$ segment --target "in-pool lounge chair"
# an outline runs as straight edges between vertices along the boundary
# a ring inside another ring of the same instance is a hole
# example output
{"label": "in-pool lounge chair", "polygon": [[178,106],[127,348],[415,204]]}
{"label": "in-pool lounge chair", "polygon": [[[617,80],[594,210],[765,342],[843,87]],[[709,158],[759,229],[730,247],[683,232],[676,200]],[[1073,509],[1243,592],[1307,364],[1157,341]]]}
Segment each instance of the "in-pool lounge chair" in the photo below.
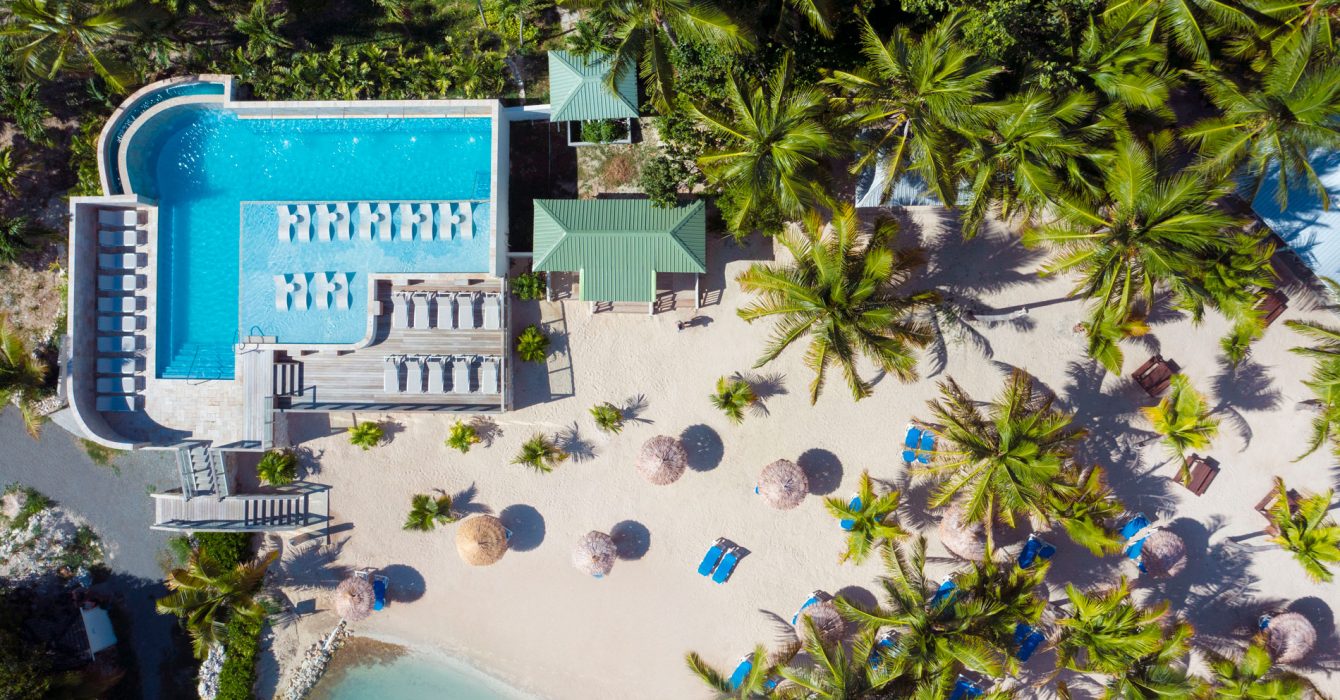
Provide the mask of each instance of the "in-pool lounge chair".
{"label": "in-pool lounge chair", "polygon": [[319,204],[314,206],[315,214],[316,240],[323,242],[330,242],[333,238],[333,227],[335,215],[333,208],[330,204]]}
{"label": "in-pool lounge chair", "polygon": [[132,353],[142,348],[142,340],[141,336],[125,335],[100,335],[97,341],[97,349],[98,353],[115,354],[125,354]]}
{"label": "in-pool lounge chair", "polygon": [[444,330],[453,328],[453,309],[454,307],[453,296],[449,294],[436,294],[435,328]]}
{"label": "in-pool lounge chair", "polygon": [[426,359],[427,371],[427,393],[433,394],[444,393],[444,375],[443,358],[434,356]]}
{"label": "in-pool lounge chair", "polygon": [[103,253],[98,256],[100,270],[117,271],[128,271],[144,266],[141,255],[135,253],[113,254]]}
{"label": "in-pool lounge chair", "polygon": [[1056,548],[1035,534],[1030,534],[1020,551],[1017,563],[1021,569],[1029,569],[1038,559],[1049,560],[1055,554]]}
{"label": "in-pool lounge chair", "polygon": [[983,693],[983,689],[968,679],[960,675],[957,679],[948,700],[970,700],[980,697]]}
{"label": "in-pool lounge chair", "polygon": [[437,202],[433,207],[436,215],[434,222],[435,226],[436,238],[441,241],[451,240],[453,236],[453,216],[450,202]]}
{"label": "in-pool lounge chair", "polygon": [[311,238],[311,229],[312,225],[310,208],[305,205],[295,205],[292,207],[294,220],[293,221],[296,232],[295,236],[297,241],[303,243],[310,242]]}
{"label": "in-pool lounge chair", "polygon": [[293,227],[297,222],[297,218],[288,205],[280,204],[276,206],[277,218],[277,237],[279,242],[291,242],[293,237]]}
{"label": "in-pool lounge chair", "polygon": [[408,297],[406,293],[401,292],[392,294],[393,313],[392,314],[392,327],[396,329],[404,329],[409,328],[409,320]]}
{"label": "in-pool lounge chair", "polygon": [[408,357],[405,362],[406,370],[406,382],[405,393],[412,394],[425,394],[424,367],[423,357]]}
{"label": "in-pool lounge chair", "polygon": [[919,447],[922,433],[921,429],[914,425],[909,424],[907,430],[904,442],[903,460],[909,464],[916,460],[916,454]]}
{"label": "in-pool lounge chair", "polygon": [[139,275],[98,275],[98,288],[100,292],[132,292],[142,290],[145,285],[145,278]]}
{"label": "in-pool lounge chair", "polygon": [[369,202],[364,201],[356,204],[355,210],[358,222],[357,227],[357,237],[361,240],[368,241],[372,240],[372,209]]}
{"label": "in-pool lounge chair", "polygon": [[385,358],[384,375],[384,393],[402,393],[401,373],[401,369],[403,362],[403,358],[396,356],[389,356]]}
{"label": "in-pool lounge chair", "polygon": [[475,305],[475,296],[470,293],[458,293],[456,296],[457,320],[456,329],[472,329],[476,328],[474,311]]}
{"label": "in-pool lounge chair", "polygon": [[[839,525],[845,531],[851,531],[855,525],[855,521],[851,519],[844,519],[846,518],[840,520]],[[858,494],[849,501],[849,508],[853,510],[860,510],[862,506],[862,502]]]}
{"label": "in-pool lounge chair", "polygon": [[274,275],[273,277],[275,288],[275,307],[277,310],[284,311],[290,310],[292,305],[292,295],[297,289],[298,285],[290,280],[288,275]]}
{"label": "in-pool lounge chair", "polygon": [[429,203],[421,203],[414,206],[414,217],[418,231],[418,239],[421,241],[433,241],[433,218],[432,205]]}
{"label": "in-pool lounge chair", "polygon": [[131,357],[117,358],[101,357],[96,360],[96,372],[101,375],[131,375],[141,371],[141,366],[139,358]]}
{"label": "in-pool lounge chair", "polygon": [[108,230],[104,229],[99,231],[99,245],[105,247],[113,247],[117,248],[126,247],[134,247],[142,244],[139,230]]}
{"label": "in-pool lounge chair", "polygon": [[401,203],[396,205],[397,211],[398,233],[398,240],[403,241],[409,241],[414,239],[414,231],[417,221],[412,205],[408,203]]}
{"label": "in-pool lounge chair", "polygon": [[142,330],[141,317],[130,315],[99,315],[97,326],[99,332],[110,333],[132,333],[138,330]]}
{"label": "in-pool lounge chair", "polygon": [[814,590],[811,594],[801,605],[791,619],[791,624],[794,626],[798,624],[801,614],[808,608],[821,602],[826,598],[827,594],[821,590]]}
{"label": "in-pool lounge chair", "polygon": [[341,241],[350,241],[350,211],[347,203],[343,202],[339,202],[334,205],[334,216],[333,220],[335,239]]}
{"label": "in-pool lounge chair", "polygon": [[131,412],[137,410],[141,404],[141,397],[137,395],[100,395],[96,397],[95,404],[96,410],[103,412]]}
{"label": "in-pool lounge chair", "polygon": [[725,553],[715,570],[713,574],[712,579],[715,583],[722,584],[729,580],[739,561],[741,555],[738,547],[730,547]]}
{"label": "in-pool lounge chair", "polygon": [[497,330],[501,328],[501,297],[497,294],[488,294],[483,296],[482,308],[483,316],[483,328],[487,330]]}
{"label": "in-pool lounge chair", "polygon": [[456,203],[456,210],[453,222],[459,233],[459,237],[466,240],[471,240],[473,237],[473,206],[471,202],[465,201]]}
{"label": "in-pool lounge chair", "polygon": [[1028,661],[1045,639],[1044,635],[1029,625],[1021,622],[1016,625],[1014,636],[1014,644],[1018,647],[1015,653],[1015,658],[1022,662]]}
{"label": "in-pool lounge chair", "polygon": [[464,394],[471,393],[469,374],[469,359],[465,357],[457,356],[452,358],[452,382],[451,393]]}
{"label": "in-pool lounge chair", "polygon": [[98,221],[100,225],[112,227],[123,227],[132,228],[138,226],[139,222],[138,211],[134,209],[101,209],[98,213]]}
{"label": "in-pool lounge chair", "polygon": [[96,390],[99,395],[132,394],[141,388],[139,378],[131,376],[125,377],[101,377],[96,380]]}
{"label": "in-pool lounge chair", "polygon": [[347,272],[338,272],[334,273],[327,273],[327,280],[335,309],[346,310],[350,308],[351,304],[352,291],[351,286],[353,273]]}
{"label": "in-pool lounge chair", "polygon": [[133,313],[137,311],[143,310],[143,298],[134,296],[107,296],[98,298],[98,311],[102,313]]}
{"label": "in-pool lounge chair", "polygon": [[392,240],[392,227],[391,210],[389,204],[385,202],[381,202],[376,205],[371,218],[377,227],[377,236],[378,240],[388,242]]}
{"label": "in-pool lounge chair", "polygon": [[286,275],[286,278],[298,287],[292,293],[292,308],[298,310],[307,310],[310,305],[310,291],[312,284],[312,275],[308,273]]}
{"label": "in-pool lounge chair", "polygon": [[430,311],[431,297],[428,293],[415,293],[412,298],[413,314],[413,328],[420,330],[428,330],[430,327],[431,309]]}
{"label": "in-pool lounge chair", "polygon": [[497,360],[491,358],[487,358],[481,361],[480,368],[480,393],[487,395],[494,395],[499,393],[498,374],[498,367]]}
{"label": "in-pool lounge chair", "polygon": [[708,549],[699,565],[697,570],[699,574],[705,577],[711,574],[717,567],[730,543],[724,538],[718,538]]}

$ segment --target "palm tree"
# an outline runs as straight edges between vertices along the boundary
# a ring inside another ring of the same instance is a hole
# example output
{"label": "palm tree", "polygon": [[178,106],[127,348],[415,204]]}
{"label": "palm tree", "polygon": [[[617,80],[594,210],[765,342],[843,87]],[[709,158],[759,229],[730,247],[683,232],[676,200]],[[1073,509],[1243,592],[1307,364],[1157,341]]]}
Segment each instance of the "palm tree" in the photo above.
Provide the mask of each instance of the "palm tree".
{"label": "palm tree", "polygon": [[37,404],[44,390],[47,371],[46,365],[34,355],[27,342],[11,324],[7,316],[0,313],[0,405],[11,402],[19,410],[28,433],[35,439],[39,433],[41,418],[36,411]]}
{"label": "palm tree", "polygon": [[1313,393],[1314,398],[1311,402],[1316,412],[1312,425],[1312,438],[1306,451],[1294,460],[1299,460],[1315,451],[1328,441],[1332,443],[1332,451],[1340,457],[1340,357],[1327,360],[1320,360],[1313,366],[1309,379],[1303,383]]}
{"label": "palm tree", "polygon": [[1188,451],[1205,449],[1217,434],[1220,421],[1212,416],[1212,410],[1205,398],[1191,386],[1189,378],[1182,374],[1174,374],[1171,380],[1169,392],[1156,406],[1140,408],[1141,412],[1149,421],[1155,432],[1161,436],[1163,444],[1172,458],[1180,463],[1179,477],[1185,482],[1187,478],[1185,456]]}
{"label": "palm tree", "polygon": [[1261,0],[1253,5],[1258,15],[1269,19],[1258,24],[1258,38],[1267,43],[1272,56],[1284,56],[1288,55],[1325,57],[1333,54],[1335,47],[1336,20],[1340,20],[1340,3],[1335,0]]}
{"label": "palm tree", "polygon": [[757,397],[750,384],[740,378],[729,378],[722,376],[717,379],[714,393],[709,396],[712,405],[723,412],[731,423],[738,424],[744,420],[744,409],[752,405],[757,401]]}
{"label": "palm tree", "polygon": [[1333,575],[1327,565],[1340,564],[1340,526],[1327,516],[1334,493],[1329,490],[1323,494],[1318,494],[1291,501],[1282,478],[1275,477],[1276,497],[1269,509],[1270,519],[1279,533],[1272,540],[1294,556],[1312,580],[1320,582],[1331,582]]}
{"label": "palm tree", "polygon": [[927,322],[914,316],[917,311],[932,307],[939,296],[930,290],[900,297],[894,290],[909,280],[912,271],[924,262],[919,250],[889,248],[897,229],[892,219],[882,217],[876,221],[862,244],[855,210],[847,203],[836,208],[829,226],[825,227],[818,211],[807,215],[802,229],[789,231],[779,238],[794,260],[788,265],[754,264],[737,278],[743,290],[758,294],[761,298],[738,311],[747,322],[770,316],[780,317],[772,339],[755,368],[770,362],[803,336],[810,336],[804,362],[816,375],[810,386],[811,403],[816,402],[823,388],[829,366],[838,365],[855,399],[871,395],[871,384],[858,375],[855,356],[860,352],[883,371],[907,382],[917,378],[915,349],[925,345],[933,338]]}
{"label": "palm tree", "polygon": [[1073,70],[1090,88],[1099,92],[1123,114],[1133,110],[1142,110],[1160,113],[1165,112],[1170,87],[1165,66],[1168,53],[1163,46],[1148,39],[1157,20],[1151,13],[1124,13],[1099,20],[1092,18],[1076,50]]}
{"label": "palm tree", "polygon": [[688,668],[721,698],[738,698],[742,700],[754,700],[767,697],[772,693],[768,686],[770,679],[777,674],[781,664],[772,660],[766,648],[760,645],[755,647],[750,656],[751,669],[738,686],[732,687],[729,674],[724,674],[708,664],[696,652],[689,652],[685,657]]}
{"label": "palm tree", "polygon": [[591,408],[590,411],[599,429],[605,432],[616,434],[622,431],[623,423],[623,413],[619,408],[608,402],[604,402]]}
{"label": "palm tree", "polygon": [[886,665],[869,663],[876,641],[876,630],[868,628],[857,634],[851,643],[850,654],[841,640],[831,641],[825,640],[810,617],[804,616],[802,620],[807,632],[801,635],[804,650],[812,663],[803,666],[782,668],[779,674],[789,682],[784,693],[784,697],[803,698],[810,700],[845,700],[868,697],[867,693],[888,682],[890,675]]}
{"label": "palm tree", "polygon": [[1124,541],[1106,525],[1127,511],[1124,505],[1117,500],[1105,483],[1102,469],[1097,466],[1082,468],[1072,466],[1065,469],[1053,488],[1047,491],[1043,511],[1050,516],[1050,521],[1059,523],[1073,542],[1088,549],[1095,556],[1121,551]]}
{"label": "palm tree", "polygon": [[[999,562],[989,548],[980,561],[973,561],[969,569],[958,574],[955,580],[962,594],[984,606],[985,613],[980,624],[981,633],[997,648],[1009,648],[1015,644],[1014,639],[1017,623],[1035,624],[1041,617],[1048,602],[1037,593],[1045,578],[1050,563],[1040,560],[1027,569],[1020,568],[1012,561]],[[1018,662],[1011,656],[1007,663],[1013,668]]]}
{"label": "palm tree", "polygon": [[1060,631],[1055,643],[1059,667],[1108,675],[1124,674],[1141,661],[1159,653],[1165,646],[1164,632],[1161,625],[1167,614],[1168,602],[1152,608],[1139,608],[1131,599],[1127,580],[1123,576],[1117,585],[1107,590],[1089,594],[1080,591],[1071,584],[1067,584],[1066,593],[1069,600],[1070,614],[1057,620]]}
{"label": "palm tree", "polygon": [[15,261],[23,254],[31,250],[33,246],[31,239],[43,232],[33,225],[27,217],[8,217],[0,216],[0,261],[9,262]]}
{"label": "palm tree", "polygon": [[207,554],[195,548],[191,553],[184,567],[169,572],[164,583],[171,592],[157,601],[158,613],[179,616],[191,636],[195,654],[198,659],[204,659],[210,647],[223,642],[226,623],[235,618],[259,622],[265,618],[265,608],[254,598],[262,587],[265,571],[279,553],[274,551],[249,563],[240,563],[234,568],[223,567]]}
{"label": "palm tree", "polygon": [[899,27],[885,43],[867,21],[863,34],[863,51],[868,63],[856,71],[834,71],[826,81],[839,91],[833,105],[846,113],[844,122],[858,129],[872,129],[879,134],[865,154],[852,165],[852,173],[858,172],[879,158],[884,160],[889,174],[889,188],[908,167],[917,171],[943,203],[956,201],[958,175],[952,161],[961,132],[975,120],[975,103],[986,97],[989,81],[1002,69],[985,65],[959,38],[963,15],[951,14],[918,39],[905,27]]}
{"label": "palm tree", "polygon": [[1237,660],[1205,648],[1199,650],[1205,655],[1212,674],[1213,696],[1217,700],[1306,700],[1315,689],[1307,679],[1297,674],[1276,667],[1263,640],[1258,639],[1252,641]]}
{"label": "palm tree", "polygon": [[1205,93],[1221,114],[1196,123],[1181,133],[1197,146],[1203,159],[1199,166],[1216,175],[1226,176],[1241,168],[1254,177],[1248,199],[1254,198],[1267,177],[1273,174],[1278,178],[1275,199],[1281,208],[1287,209],[1289,188],[1296,182],[1308,188],[1329,208],[1330,197],[1310,162],[1310,155],[1318,149],[1334,150],[1340,146],[1340,66],[1332,63],[1315,65],[1305,70],[1299,71],[1296,56],[1273,60],[1258,81],[1241,82],[1208,65],[1188,73],[1201,82]]}
{"label": "palm tree", "polygon": [[449,434],[445,442],[447,446],[457,450],[463,454],[468,453],[472,446],[483,441],[474,425],[458,420],[449,428]]}
{"label": "palm tree", "polygon": [[1190,650],[1190,640],[1193,635],[1193,629],[1189,623],[1178,621],[1172,625],[1157,651],[1141,659],[1124,671],[1109,679],[1103,696],[1104,700],[1159,700],[1165,698],[1203,698],[1208,685],[1200,678],[1189,674],[1186,669],[1185,660]]}
{"label": "palm tree", "polygon": [[731,51],[749,48],[751,43],[746,33],[712,2],[703,0],[569,0],[563,4],[591,9],[595,19],[612,28],[611,53],[617,69],[610,72],[608,79],[611,88],[630,66],[638,65],[648,95],[656,109],[665,115],[670,112],[675,99],[674,72],[669,53],[684,39],[711,44]]}
{"label": "palm tree", "polygon": [[13,0],[0,13],[0,37],[11,37],[15,60],[34,76],[51,79],[64,70],[79,70],[90,69],[118,93],[126,88],[124,70],[103,54],[104,47],[120,37],[125,27],[124,21],[114,9],[106,9],[86,0]]}
{"label": "palm tree", "polygon": [[385,438],[385,431],[379,423],[370,421],[357,422],[349,431],[349,442],[353,445],[357,446],[366,451],[381,444]]}
{"label": "palm tree", "polygon": [[901,528],[895,518],[900,499],[899,491],[890,491],[882,495],[876,496],[868,470],[861,474],[856,498],[860,501],[854,508],[849,501],[831,497],[824,499],[825,506],[834,517],[840,520],[847,531],[847,547],[838,560],[843,562],[850,561],[858,565],[864,562],[876,546],[904,539],[909,533]]}
{"label": "palm tree", "polygon": [[0,84],[0,116],[13,121],[16,127],[25,138],[34,143],[49,146],[54,142],[46,130],[45,121],[53,116],[38,96],[38,85],[32,82],[21,83],[17,79],[5,84]]}
{"label": "palm tree", "polygon": [[725,149],[700,156],[698,163],[714,182],[733,193],[736,206],[729,212],[728,225],[739,236],[746,235],[759,211],[774,205],[785,216],[799,215],[805,207],[815,204],[823,195],[813,184],[819,174],[817,166],[821,158],[835,152],[835,144],[819,117],[825,102],[817,89],[792,86],[791,57],[787,55],[766,83],[752,82],[744,85],[735,73],[726,82],[726,113],[722,114],[715,108],[692,106],[692,112],[707,128],[727,138]]}
{"label": "palm tree", "polygon": [[14,159],[13,147],[0,147],[0,191],[16,199],[20,196],[19,189],[19,179],[28,169],[25,164]]}
{"label": "palm tree", "polygon": [[[1025,232],[1023,239],[1027,245],[1047,244],[1055,254],[1042,269],[1044,275],[1076,273],[1081,280],[1075,291],[1094,303],[1094,314],[1087,328],[1091,339],[1108,325],[1121,329],[1140,319],[1153,307],[1156,293],[1168,288],[1177,304],[1199,319],[1207,303],[1217,305],[1217,299],[1209,298],[1200,286],[1206,261],[1218,259],[1236,241],[1231,232],[1241,222],[1214,204],[1229,191],[1231,183],[1209,179],[1205,174],[1171,169],[1171,138],[1156,135],[1150,148],[1128,135],[1118,138],[1114,152],[1106,159],[1100,197],[1096,199],[1063,194],[1054,197],[1057,219]],[[1122,357],[1113,344],[1097,356],[1108,370],[1119,374]],[[1243,270],[1239,274],[1256,278],[1259,270]],[[1097,349],[1091,342],[1090,355]]]}
{"label": "palm tree", "polygon": [[1085,431],[1070,425],[1074,416],[1053,407],[1053,398],[1040,391],[1028,373],[1015,369],[1008,378],[998,398],[983,406],[969,396],[951,377],[939,384],[941,397],[928,402],[938,443],[933,464],[915,470],[940,482],[927,502],[930,507],[942,507],[955,500],[962,504],[964,521],[984,522],[989,543],[993,526],[998,520],[1014,527],[1016,515],[1033,515],[1050,520],[1047,497]]}
{"label": "palm tree", "polygon": [[530,324],[517,337],[515,343],[516,350],[521,360],[541,364],[545,362],[549,351],[550,339],[536,324]]}
{"label": "palm tree", "polygon": [[434,529],[437,524],[447,524],[457,521],[458,517],[452,510],[452,498],[446,494],[441,494],[435,498],[428,494],[415,494],[411,500],[411,508],[403,527],[405,530],[430,531]]}
{"label": "palm tree", "polygon": [[1242,4],[1231,0],[1114,0],[1105,10],[1104,17],[1121,17],[1131,14],[1147,13],[1155,19],[1154,30],[1161,30],[1171,43],[1189,57],[1198,60],[1210,59],[1209,40],[1222,28],[1253,28],[1255,23],[1253,16]]}
{"label": "palm tree", "polygon": [[274,57],[278,50],[289,48],[293,45],[282,33],[282,29],[289,19],[289,12],[283,9],[275,10],[271,8],[271,0],[254,0],[247,14],[238,14],[234,20],[234,28],[247,37],[246,51],[248,55],[257,56]]}
{"label": "palm tree", "polygon": [[553,440],[542,434],[535,434],[523,444],[519,453],[511,463],[527,466],[541,473],[549,473],[557,466],[567,459],[570,455],[559,447]]}

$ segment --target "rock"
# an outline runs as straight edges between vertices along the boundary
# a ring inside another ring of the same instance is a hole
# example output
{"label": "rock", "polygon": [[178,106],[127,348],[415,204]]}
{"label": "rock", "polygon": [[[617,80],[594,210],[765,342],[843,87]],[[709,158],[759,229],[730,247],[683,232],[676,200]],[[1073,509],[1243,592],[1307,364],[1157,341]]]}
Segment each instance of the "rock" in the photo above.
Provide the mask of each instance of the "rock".
{"label": "rock", "polygon": [[22,492],[15,492],[0,497],[0,514],[9,519],[16,517],[27,501],[27,495]]}
{"label": "rock", "polygon": [[199,670],[199,679],[197,687],[197,691],[201,700],[214,700],[218,691],[219,676],[226,657],[223,646],[216,644],[210,648],[206,658],[202,663]]}
{"label": "rock", "polygon": [[346,622],[342,620],[329,638],[329,647],[326,646],[326,640],[313,644],[305,653],[302,662],[279,697],[285,700],[302,700],[322,677],[335,651],[342,646],[350,634],[346,627]]}

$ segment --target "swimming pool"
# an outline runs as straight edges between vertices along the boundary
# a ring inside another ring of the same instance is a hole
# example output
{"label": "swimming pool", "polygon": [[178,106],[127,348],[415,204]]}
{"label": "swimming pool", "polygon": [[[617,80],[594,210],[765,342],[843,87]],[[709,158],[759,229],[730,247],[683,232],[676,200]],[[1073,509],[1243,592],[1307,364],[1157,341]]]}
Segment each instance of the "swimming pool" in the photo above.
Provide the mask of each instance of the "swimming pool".
{"label": "swimming pool", "polygon": [[[300,342],[348,343],[340,323],[285,327],[268,314],[247,316],[239,292],[242,267],[260,271],[265,265],[261,246],[244,252],[241,235],[243,202],[372,201],[444,201],[490,199],[491,123],[489,118],[245,118],[217,105],[183,105],[155,114],[131,138],[127,168],[133,192],[158,201],[159,227],[157,319],[157,375],[166,378],[233,378],[233,344],[246,335],[289,335]],[[340,260],[313,259],[312,270],[337,263],[365,281],[378,259],[348,251]],[[445,271],[488,270],[472,250],[460,249],[455,264],[435,263]],[[274,287],[267,277],[260,290],[274,310]],[[475,219],[487,258],[488,225]],[[273,221],[268,235],[276,237]],[[264,333],[266,324],[277,332]]]}

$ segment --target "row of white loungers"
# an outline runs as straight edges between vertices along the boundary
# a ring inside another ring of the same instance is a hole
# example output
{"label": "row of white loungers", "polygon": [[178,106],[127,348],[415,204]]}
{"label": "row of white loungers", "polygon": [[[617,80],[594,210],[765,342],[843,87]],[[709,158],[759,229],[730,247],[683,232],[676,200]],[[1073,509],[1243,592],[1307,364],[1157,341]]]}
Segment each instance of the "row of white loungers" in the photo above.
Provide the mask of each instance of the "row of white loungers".
{"label": "row of white loungers", "polygon": [[[501,329],[502,309],[502,299],[499,293],[438,292],[397,292],[392,294],[392,327],[398,329],[412,328],[422,330],[434,328],[442,330],[497,330]],[[475,310],[478,305],[482,312],[482,323],[477,323]]]}
{"label": "row of white loungers", "polygon": [[140,393],[144,388],[144,358],[138,354],[146,348],[147,310],[146,298],[138,294],[147,287],[146,233],[138,211],[133,209],[103,209],[98,212],[98,238],[97,339],[95,359],[96,410],[110,412],[135,411],[142,406]]}
{"label": "row of white loungers", "polygon": [[360,240],[391,241],[473,239],[473,203],[468,201],[454,202],[414,203],[358,202],[355,206],[352,218],[349,203],[277,205],[278,224],[277,235],[280,242],[349,241],[355,229]]}
{"label": "row of white loungers", "polygon": [[301,273],[274,275],[276,309],[280,311],[335,308],[341,311],[351,308],[352,292],[351,287],[353,272],[321,272],[319,273]]}
{"label": "row of white loungers", "polygon": [[[385,363],[384,388],[385,393],[399,393],[415,395],[447,394],[468,394],[497,395],[499,391],[499,359],[494,357],[446,356],[388,356]],[[470,381],[470,366],[477,366],[477,384],[473,386]],[[452,367],[449,375],[446,370],[448,363]]]}

